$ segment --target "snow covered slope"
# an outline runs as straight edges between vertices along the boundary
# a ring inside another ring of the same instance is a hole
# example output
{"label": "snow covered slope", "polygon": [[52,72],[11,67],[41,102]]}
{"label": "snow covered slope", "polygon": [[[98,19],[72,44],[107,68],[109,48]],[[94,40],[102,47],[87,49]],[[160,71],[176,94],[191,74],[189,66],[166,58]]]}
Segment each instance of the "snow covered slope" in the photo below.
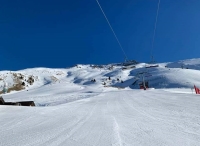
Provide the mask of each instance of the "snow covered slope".
{"label": "snow covered slope", "polygon": [[[45,90],[43,92],[35,90],[31,95],[26,92],[4,96],[7,99],[17,100],[17,98],[22,99],[28,97],[36,98],[37,100],[50,105],[45,107],[24,107],[0,106],[0,146],[63,146],[67,145],[72,146],[89,146],[93,145],[97,146],[124,145],[131,146],[135,145],[146,146],[146,145],[153,146],[167,145],[182,146],[198,146],[200,143],[200,97],[191,93],[190,89],[171,89],[147,90],[149,91],[127,89],[121,90],[113,88],[96,89],[88,88],[70,92],[63,86],[59,86],[59,93],[54,93],[55,90],[49,91],[44,96]],[[77,99],[73,102],[68,102],[73,99]],[[53,87],[58,88],[58,84]],[[76,86],[74,89],[78,89]]]}
{"label": "snow covered slope", "polygon": [[200,70],[200,65],[199,61],[200,63],[200,58],[196,59],[192,59],[177,61],[179,62],[168,63],[167,66],[171,68],[181,68],[179,67],[187,68],[191,69]]}
{"label": "snow covered slope", "polygon": [[[32,100],[36,103],[36,107],[0,106],[0,146],[63,146],[67,145],[72,146],[111,146],[109,145],[117,146],[128,145],[126,146],[140,145],[144,146],[148,145],[153,146],[168,145],[187,146],[194,145],[198,146],[200,142],[200,97],[192,92],[191,88],[195,85],[200,86],[199,71],[200,59],[191,59],[193,60],[179,61],[182,63],[159,63],[159,67],[145,68],[153,65],[142,63],[135,65],[135,68],[130,68],[122,70],[122,66],[118,64],[106,65],[101,66],[95,65],[78,65],[72,68],[62,69],[36,68],[17,71],[0,71],[0,85],[2,90],[4,82],[7,82],[9,87],[13,89],[10,93],[2,94],[5,101],[21,101]],[[145,80],[149,82],[150,87],[154,87],[155,89],[145,91],[139,89],[138,83],[142,80],[141,73],[145,73]],[[18,91],[14,91],[14,87],[24,82],[26,84]],[[189,69],[182,68],[182,64],[187,64]],[[30,77],[32,82],[30,83]]]}
{"label": "snow covered slope", "polygon": [[[57,83],[67,83],[75,85],[82,87],[89,86],[96,86],[100,87],[105,86],[113,86],[117,87],[124,88],[128,87],[134,89],[138,89],[139,87],[138,82],[142,81],[142,77],[138,74],[146,72],[145,76],[145,80],[149,82],[150,87],[157,88],[191,88],[195,84],[200,87],[200,70],[200,59],[193,59],[189,60],[181,61],[173,63],[159,63],[159,67],[147,68],[148,64],[142,63],[135,65],[135,68],[131,68],[124,70],[122,70],[123,67],[119,65],[104,65],[100,66],[96,65],[78,65],[74,67],[66,69],[37,68],[29,69],[18,71],[0,71],[0,90],[2,90],[4,82],[7,82],[9,87],[7,88],[13,88],[15,85],[23,83],[23,81],[25,85],[21,89],[28,90],[38,88],[43,86],[50,85]],[[30,84],[29,79],[32,78],[34,82]],[[96,82],[91,82],[94,78]],[[11,90],[11,94],[14,90]],[[110,80],[108,79],[110,76]]]}

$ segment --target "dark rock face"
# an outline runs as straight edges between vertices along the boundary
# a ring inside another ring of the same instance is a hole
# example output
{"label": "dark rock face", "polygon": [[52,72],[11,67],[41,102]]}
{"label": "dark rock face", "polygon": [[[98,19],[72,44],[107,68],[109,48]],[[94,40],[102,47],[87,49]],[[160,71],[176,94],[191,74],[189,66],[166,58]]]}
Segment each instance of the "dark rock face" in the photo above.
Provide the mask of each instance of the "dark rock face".
{"label": "dark rock face", "polygon": [[92,79],[91,82],[96,82],[96,80],[94,79]]}
{"label": "dark rock face", "polygon": [[25,86],[25,82],[21,82],[23,83],[20,85]]}
{"label": "dark rock face", "polygon": [[34,79],[32,75],[31,78],[30,76],[27,81],[31,86],[34,82]]}

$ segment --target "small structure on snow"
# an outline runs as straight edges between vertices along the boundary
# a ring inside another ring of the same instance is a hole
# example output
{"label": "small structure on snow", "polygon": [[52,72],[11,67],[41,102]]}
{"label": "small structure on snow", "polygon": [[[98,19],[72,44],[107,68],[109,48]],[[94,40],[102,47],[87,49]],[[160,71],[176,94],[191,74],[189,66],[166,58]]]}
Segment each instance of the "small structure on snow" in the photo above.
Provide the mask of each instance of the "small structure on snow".
{"label": "small structure on snow", "polygon": [[147,82],[143,82],[139,83],[140,89],[144,89],[145,90],[149,88],[149,83],[146,81]]}
{"label": "small structure on snow", "polygon": [[151,65],[149,66],[144,67],[146,68],[150,68],[159,67],[159,65]]}
{"label": "small structure on snow", "polygon": [[4,97],[0,97],[0,105],[8,105],[21,106],[35,106],[35,105],[34,101],[26,101],[12,102],[5,102],[3,98]]}

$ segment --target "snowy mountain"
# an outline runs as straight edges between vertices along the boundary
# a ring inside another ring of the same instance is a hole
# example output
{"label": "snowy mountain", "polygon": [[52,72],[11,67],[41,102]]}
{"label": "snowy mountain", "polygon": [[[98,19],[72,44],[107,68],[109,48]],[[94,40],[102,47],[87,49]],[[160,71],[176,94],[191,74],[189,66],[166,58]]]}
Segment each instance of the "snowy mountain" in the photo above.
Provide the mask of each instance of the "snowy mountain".
{"label": "snowy mountain", "polygon": [[[72,84],[83,87],[88,86],[95,86],[99,87],[108,86],[123,88],[128,87],[134,89],[138,89],[139,87],[138,82],[142,80],[142,77],[138,74],[144,73],[145,80],[149,82],[149,86],[157,89],[160,88],[191,88],[195,84],[200,86],[200,78],[198,77],[200,74],[200,59],[193,59],[170,63],[157,63],[158,67],[148,67],[153,65],[151,64],[142,63],[134,64],[129,64],[128,66],[116,64],[106,65],[76,65],[75,67],[64,69],[37,68],[21,70],[19,71],[0,71],[0,90],[3,90],[3,86],[5,82],[8,84],[8,88],[11,93],[16,90],[12,88],[19,84],[19,85],[24,84],[17,90],[27,90],[41,87],[46,85],[50,85],[64,82],[67,83]],[[96,82],[91,82],[94,78]],[[108,79],[110,76],[110,80]]]}
{"label": "snowy mountain", "polygon": [[[64,69],[36,68],[14,71],[0,71],[0,90],[3,90],[5,82],[9,93],[5,94],[1,93],[5,101],[11,102],[31,100],[35,102],[36,107],[8,106],[4,106],[0,105],[0,125],[3,125],[0,129],[0,145],[12,146],[35,145],[47,146],[51,145],[56,146],[68,145],[72,146],[95,145],[101,146],[112,145],[131,145],[154,145],[200,145],[200,98],[191,90],[195,84],[200,87],[200,59],[191,59],[176,62],[162,63],[155,64],[139,63],[98,65],[85,65],[79,64],[73,67]],[[149,83],[150,90],[139,90],[139,84],[144,80]]]}

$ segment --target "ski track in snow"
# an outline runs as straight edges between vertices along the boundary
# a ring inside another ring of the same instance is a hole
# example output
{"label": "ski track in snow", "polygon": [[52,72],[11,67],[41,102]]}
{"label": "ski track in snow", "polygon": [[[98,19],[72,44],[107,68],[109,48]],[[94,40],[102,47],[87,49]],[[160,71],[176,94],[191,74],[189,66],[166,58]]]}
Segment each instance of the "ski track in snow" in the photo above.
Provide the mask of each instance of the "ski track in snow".
{"label": "ski track in snow", "polygon": [[114,146],[122,146],[122,141],[120,135],[119,126],[117,122],[115,117],[113,117],[113,125],[114,137],[114,141],[117,141],[112,144]]}

